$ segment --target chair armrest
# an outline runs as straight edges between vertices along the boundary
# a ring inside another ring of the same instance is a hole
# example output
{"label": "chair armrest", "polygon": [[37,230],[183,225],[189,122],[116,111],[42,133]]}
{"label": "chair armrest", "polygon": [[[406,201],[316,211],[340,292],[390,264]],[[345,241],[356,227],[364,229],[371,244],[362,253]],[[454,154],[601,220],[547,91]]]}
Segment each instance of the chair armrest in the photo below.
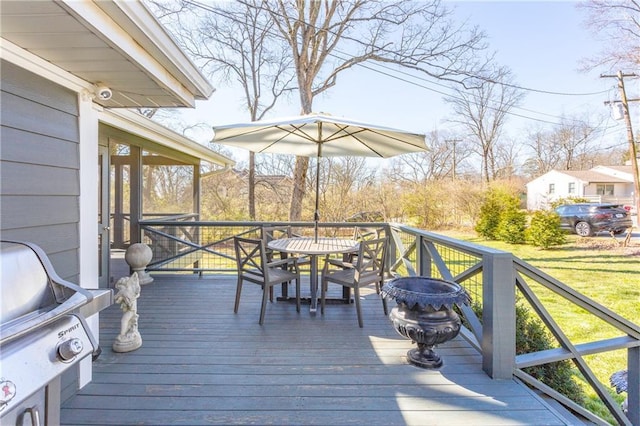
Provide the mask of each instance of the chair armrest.
{"label": "chair armrest", "polygon": [[328,258],[328,256],[325,260],[325,266],[332,265],[330,266],[335,266],[339,267],[343,269],[352,269],[356,267],[353,263],[334,258]]}
{"label": "chair armrest", "polygon": [[293,257],[288,257],[283,259],[272,261],[267,264],[267,267],[274,267],[293,264],[293,265],[297,265],[297,258]]}

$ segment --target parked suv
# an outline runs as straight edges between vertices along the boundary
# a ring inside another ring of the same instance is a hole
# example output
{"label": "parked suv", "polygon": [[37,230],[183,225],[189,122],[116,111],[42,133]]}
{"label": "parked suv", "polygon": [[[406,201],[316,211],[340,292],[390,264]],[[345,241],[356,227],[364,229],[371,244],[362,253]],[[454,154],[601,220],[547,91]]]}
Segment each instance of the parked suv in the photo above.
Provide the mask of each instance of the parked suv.
{"label": "parked suv", "polygon": [[620,205],[612,204],[584,203],[577,203],[558,206],[555,210],[560,217],[561,221],[561,228],[577,234],[584,237],[593,235],[598,232],[605,231],[612,232],[616,234],[622,233],[633,226],[632,220],[629,211]]}

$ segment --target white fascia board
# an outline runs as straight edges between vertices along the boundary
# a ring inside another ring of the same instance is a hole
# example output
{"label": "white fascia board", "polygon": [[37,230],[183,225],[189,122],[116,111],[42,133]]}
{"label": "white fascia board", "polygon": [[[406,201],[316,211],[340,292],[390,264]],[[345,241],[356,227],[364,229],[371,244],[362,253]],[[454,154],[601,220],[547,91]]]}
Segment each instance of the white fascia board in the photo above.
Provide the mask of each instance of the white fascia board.
{"label": "white fascia board", "polygon": [[125,109],[105,109],[99,115],[99,121],[162,145],[173,150],[187,154],[202,160],[227,167],[231,167],[235,165],[235,161],[213,151],[208,148],[169,129],[153,121],[134,111]]}
{"label": "white fascia board", "polygon": [[173,92],[185,105],[191,107],[195,107],[195,96],[183,83],[169,73],[167,69],[157,60],[138,42],[115,21],[93,2],[72,0],[61,0],[59,4],[63,7],[87,28],[91,29],[113,48],[125,56],[134,64],[143,70],[162,87]]}
{"label": "white fascia board", "polygon": [[188,81],[192,82],[197,91],[195,98],[204,100],[209,98],[215,90],[208,80],[193,63],[189,57],[185,54],[181,47],[179,47],[163,25],[159,23],[157,19],[142,2],[126,0],[114,0],[114,4],[122,10],[127,16],[146,36],[154,45],[159,46],[172,63]]}
{"label": "white fascia board", "polygon": [[93,91],[93,84],[82,79],[28,51],[3,38],[0,40],[0,58],[5,60],[68,89],[81,94],[83,89]]}

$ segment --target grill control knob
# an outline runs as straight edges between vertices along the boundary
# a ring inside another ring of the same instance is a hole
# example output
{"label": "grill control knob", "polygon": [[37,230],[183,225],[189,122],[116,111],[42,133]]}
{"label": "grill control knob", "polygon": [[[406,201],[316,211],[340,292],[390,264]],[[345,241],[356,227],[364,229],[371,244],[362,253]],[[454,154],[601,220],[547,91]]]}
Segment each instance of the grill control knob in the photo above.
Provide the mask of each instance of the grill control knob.
{"label": "grill control knob", "polygon": [[82,352],[83,348],[83,344],[81,340],[77,338],[71,338],[73,339],[66,340],[62,342],[58,345],[57,350],[59,358],[63,361],[69,361]]}

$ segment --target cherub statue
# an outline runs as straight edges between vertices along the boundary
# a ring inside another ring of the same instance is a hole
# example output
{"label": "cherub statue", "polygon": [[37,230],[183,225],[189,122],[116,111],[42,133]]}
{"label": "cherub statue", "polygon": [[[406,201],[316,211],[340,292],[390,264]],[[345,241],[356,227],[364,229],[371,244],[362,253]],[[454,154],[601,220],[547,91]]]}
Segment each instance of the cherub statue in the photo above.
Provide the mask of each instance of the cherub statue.
{"label": "cherub statue", "polygon": [[138,330],[137,298],[139,297],[141,288],[139,282],[138,275],[135,271],[130,277],[125,277],[121,278],[117,281],[115,286],[118,291],[115,297],[115,302],[120,304],[121,309],[123,313],[121,321],[120,333],[117,337],[113,345],[113,350],[117,352],[126,352],[134,350],[141,346],[142,340]]}

